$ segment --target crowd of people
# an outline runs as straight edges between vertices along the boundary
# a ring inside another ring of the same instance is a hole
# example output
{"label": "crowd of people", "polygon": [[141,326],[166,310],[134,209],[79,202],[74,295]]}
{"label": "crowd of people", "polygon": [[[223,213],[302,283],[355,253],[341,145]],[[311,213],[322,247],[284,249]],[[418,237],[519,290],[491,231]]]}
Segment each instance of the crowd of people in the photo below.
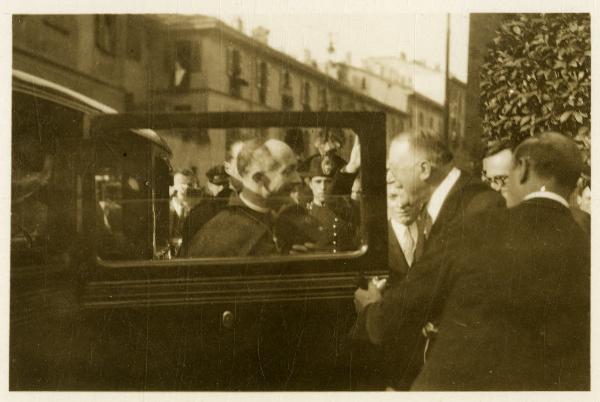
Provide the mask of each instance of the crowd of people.
{"label": "crowd of people", "polygon": [[351,194],[356,188],[360,166],[360,151],[357,138],[348,162],[339,155],[343,139],[341,132],[325,132],[318,136],[315,144],[318,152],[302,161],[285,141],[274,139],[254,139],[233,142],[228,148],[223,166],[216,166],[206,171],[207,181],[202,191],[194,191],[190,184],[194,182],[192,171],[175,172],[170,203],[170,251],[172,256],[187,257],[231,257],[276,255],[309,252],[333,253],[356,249],[361,243],[359,199]]}
{"label": "crowd of people", "polygon": [[496,149],[483,161],[483,180],[458,169],[444,145],[435,139],[403,133],[393,140],[389,153],[388,195],[390,214],[390,276],[389,280],[374,278],[367,288],[355,291],[355,304],[358,316],[353,332],[353,339],[370,343],[379,350],[380,361],[374,362],[381,373],[379,387],[393,390],[587,390],[590,385],[590,216],[568,204],[582,172],[582,158],[576,145],[569,137],[553,132],[546,132],[524,141],[516,147]]}
{"label": "crowd of people", "polygon": [[[389,277],[370,280],[368,287],[355,290],[357,318],[350,337],[357,344],[368,345],[374,352],[379,388],[394,390],[578,390],[589,389],[590,261],[590,215],[567,200],[584,199],[581,178],[583,165],[579,149],[569,137],[548,131],[512,147],[500,146],[490,149],[484,160],[481,178],[459,169],[446,145],[437,138],[404,132],[396,136],[390,144],[387,173]],[[335,252],[355,249],[361,245],[360,208],[352,194],[359,191],[360,147],[357,138],[347,162],[338,155],[339,146],[335,136],[319,137],[318,153],[302,161],[285,142],[275,139],[239,141],[230,146],[224,166],[209,170],[201,203],[194,206],[186,205],[186,173],[176,174],[171,212],[184,218],[171,226],[180,242],[176,255],[194,257],[232,257],[315,252]]]}

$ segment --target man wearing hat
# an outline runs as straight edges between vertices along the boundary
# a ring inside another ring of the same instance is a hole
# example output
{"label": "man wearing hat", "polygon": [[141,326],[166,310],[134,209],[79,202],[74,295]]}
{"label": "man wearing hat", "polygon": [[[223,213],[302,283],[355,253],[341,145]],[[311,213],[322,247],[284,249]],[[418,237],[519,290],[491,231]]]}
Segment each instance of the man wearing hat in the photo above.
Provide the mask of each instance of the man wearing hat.
{"label": "man wearing hat", "polygon": [[200,197],[204,198],[209,197],[215,197],[229,185],[229,177],[224,169],[223,165],[217,165],[210,168],[205,174],[207,179],[206,185],[201,189]]}
{"label": "man wearing hat", "polygon": [[318,156],[311,159],[308,171],[308,184],[312,194],[312,200],[306,206],[309,215],[314,218],[318,226],[315,232],[315,244],[317,249],[334,252],[349,250],[356,247],[356,227],[352,224],[354,212],[352,204],[346,195],[333,195],[334,176],[338,173],[340,166],[336,166],[332,158]]}

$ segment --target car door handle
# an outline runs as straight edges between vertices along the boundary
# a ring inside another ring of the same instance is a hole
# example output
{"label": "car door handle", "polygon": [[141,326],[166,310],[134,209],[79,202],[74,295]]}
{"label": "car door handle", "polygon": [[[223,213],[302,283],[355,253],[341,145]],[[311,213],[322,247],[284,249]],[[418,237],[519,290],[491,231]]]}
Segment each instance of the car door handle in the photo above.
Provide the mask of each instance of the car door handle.
{"label": "car door handle", "polygon": [[228,310],[223,312],[222,317],[222,326],[227,329],[231,329],[234,325],[235,321],[235,317],[233,313]]}

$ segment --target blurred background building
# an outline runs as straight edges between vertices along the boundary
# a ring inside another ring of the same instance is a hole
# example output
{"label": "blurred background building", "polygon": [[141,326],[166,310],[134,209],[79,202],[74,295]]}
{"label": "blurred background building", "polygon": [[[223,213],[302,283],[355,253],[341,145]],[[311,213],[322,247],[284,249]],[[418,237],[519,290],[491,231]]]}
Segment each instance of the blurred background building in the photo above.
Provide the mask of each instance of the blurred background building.
{"label": "blurred background building", "polygon": [[[119,111],[184,112],[308,110],[317,111],[384,111],[387,116],[387,137],[407,129],[444,136],[444,74],[439,67],[430,68],[422,62],[406,60],[406,56],[371,58],[363,61],[363,67],[353,67],[349,56],[343,61],[333,59],[334,44],[330,43],[332,59],[320,67],[307,50],[302,61],[269,46],[269,30],[259,26],[246,35],[241,18],[231,26],[213,17],[170,14],[159,15],[17,15],[13,17],[13,68],[33,74],[84,94]],[[202,172],[223,160],[226,146],[225,136],[218,130],[200,130],[196,132],[173,130],[161,133],[174,151],[173,165],[176,170],[190,168]],[[460,143],[465,135],[464,112],[465,84],[453,79],[449,87],[450,121],[449,136],[453,143]],[[299,147],[311,151],[313,134],[307,136],[298,134]],[[285,133],[270,130],[258,134],[282,137]],[[420,90],[421,83],[426,83],[430,93]],[[230,140],[243,133],[228,132]]]}

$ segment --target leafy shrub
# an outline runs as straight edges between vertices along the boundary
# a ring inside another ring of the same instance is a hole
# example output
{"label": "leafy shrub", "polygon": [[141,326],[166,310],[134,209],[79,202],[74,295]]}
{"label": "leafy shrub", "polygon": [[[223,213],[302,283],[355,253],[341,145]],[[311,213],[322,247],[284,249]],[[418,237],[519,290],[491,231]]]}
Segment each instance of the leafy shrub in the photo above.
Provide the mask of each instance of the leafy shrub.
{"label": "leafy shrub", "polygon": [[489,47],[489,52],[481,69],[481,102],[484,139],[489,143],[499,142],[516,144],[529,136],[548,130],[556,131],[575,138],[586,157],[586,162],[589,166],[591,86],[591,42],[589,14],[517,14],[502,23],[495,38]]}

